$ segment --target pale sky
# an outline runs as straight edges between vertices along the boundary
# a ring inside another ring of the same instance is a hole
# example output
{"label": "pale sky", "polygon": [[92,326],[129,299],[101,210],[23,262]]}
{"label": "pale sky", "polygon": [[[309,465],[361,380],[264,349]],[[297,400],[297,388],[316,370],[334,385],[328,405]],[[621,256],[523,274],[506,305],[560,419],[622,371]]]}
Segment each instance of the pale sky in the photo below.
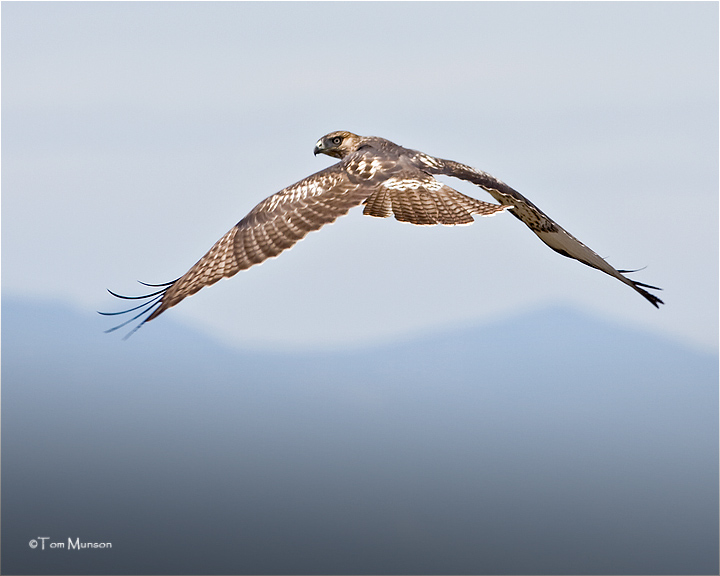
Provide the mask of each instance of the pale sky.
{"label": "pale sky", "polygon": [[[315,141],[326,132],[341,129],[388,138],[404,146],[469,164],[507,182],[617,268],[646,268],[632,278],[664,288],[660,311],[619,281],[552,252],[509,213],[478,220],[470,227],[427,228],[366,217],[357,209],[280,256],[201,291],[138,332],[133,338],[152,338],[152,325],[170,318],[240,346],[302,348],[341,347],[495,320],[551,305],[566,304],[593,315],[656,333],[704,350],[716,350],[718,319],[718,4],[713,2],[503,3],[38,3],[2,2],[2,294],[54,300],[84,310],[116,310],[122,307],[104,289],[131,294],[143,293],[136,280],[158,283],[179,277],[260,200],[335,161],[312,153]],[[492,200],[482,189],[455,181],[452,186],[479,199]]]}

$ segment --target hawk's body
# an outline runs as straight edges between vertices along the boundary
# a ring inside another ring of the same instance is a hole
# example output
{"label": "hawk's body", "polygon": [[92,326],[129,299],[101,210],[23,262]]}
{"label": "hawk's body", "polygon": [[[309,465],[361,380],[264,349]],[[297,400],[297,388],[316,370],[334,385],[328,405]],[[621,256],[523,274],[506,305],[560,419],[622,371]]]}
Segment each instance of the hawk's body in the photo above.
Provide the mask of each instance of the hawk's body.
{"label": "hawk's body", "polygon": [[[364,203],[364,214],[379,217],[395,216],[398,220],[421,225],[443,224],[448,225],[471,224],[475,215],[487,216],[508,209],[553,250],[604,272],[629,285],[657,307],[662,301],[642,288],[656,288],[630,279],[562,228],[522,195],[488,174],[457,162],[436,158],[417,151],[404,148],[382,138],[364,137],[343,131],[330,133],[318,141],[314,151],[336,157],[341,161],[286,188],[262,201],[212,247],[186,274],[150,295],[126,298],[150,300],[132,310],[143,309],[135,318],[150,313],[143,323],[152,319],[202,288],[277,255],[292,246],[309,232],[315,230],[345,214],[353,207]],[[451,176],[472,182],[489,192],[500,204],[486,203],[462,194],[432,177],[437,174]]]}

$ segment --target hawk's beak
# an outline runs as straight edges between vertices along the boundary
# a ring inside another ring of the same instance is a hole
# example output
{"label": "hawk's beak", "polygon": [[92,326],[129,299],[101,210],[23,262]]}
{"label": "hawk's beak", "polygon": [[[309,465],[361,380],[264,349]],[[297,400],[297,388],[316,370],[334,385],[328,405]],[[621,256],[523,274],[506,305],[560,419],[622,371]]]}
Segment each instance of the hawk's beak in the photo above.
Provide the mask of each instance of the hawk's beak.
{"label": "hawk's beak", "polygon": [[318,153],[322,153],[324,149],[324,146],[322,140],[321,140],[316,143],[316,144],[313,151],[314,155],[317,155]]}

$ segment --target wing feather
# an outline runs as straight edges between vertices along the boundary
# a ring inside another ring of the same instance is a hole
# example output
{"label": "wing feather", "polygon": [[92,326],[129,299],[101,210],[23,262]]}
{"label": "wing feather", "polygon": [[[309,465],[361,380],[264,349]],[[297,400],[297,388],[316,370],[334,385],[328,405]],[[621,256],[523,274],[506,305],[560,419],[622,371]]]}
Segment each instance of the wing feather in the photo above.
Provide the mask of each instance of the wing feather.
{"label": "wing feather", "polygon": [[506,184],[486,173],[457,162],[427,156],[416,152],[414,158],[430,172],[458,178],[469,181],[483,188],[502,204],[512,206],[509,210],[513,215],[524,223],[550,248],[559,253],[610,275],[631,287],[657,308],[664,301],[642,288],[660,289],[633,280],[625,275],[559,225],[529,200]]}
{"label": "wing feather", "polygon": [[293,237],[289,237],[288,235],[283,233],[278,224],[278,220],[270,220],[263,228],[268,237],[272,252],[271,256],[275,256],[281,252],[293,246],[297,240]]}
{"label": "wing feather", "polygon": [[199,260],[182,276],[148,298],[145,309],[138,317],[145,313],[149,314],[140,324],[151,320],[189,296],[220,280],[278,255],[295,244],[309,233],[333,221],[364,201],[374,188],[366,183],[351,181],[343,167],[338,163],[299,182],[263,200],[229,231]]}
{"label": "wing feather", "polygon": [[[209,257],[213,249],[196,263],[186,274],[168,288],[160,306],[147,319],[152,319],[187,296],[198,291],[203,285],[192,281],[199,271],[211,268],[211,272],[204,272],[213,282],[276,256],[302,239],[310,232],[318,229],[345,214],[354,206],[359,205],[370,193],[360,185],[350,181],[344,171],[337,168],[337,164],[283,190],[260,203],[224,237],[229,246],[232,241],[232,251],[226,250],[233,260],[233,265],[221,271],[214,271],[215,261]],[[187,292],[191,286],[194,292]]]}

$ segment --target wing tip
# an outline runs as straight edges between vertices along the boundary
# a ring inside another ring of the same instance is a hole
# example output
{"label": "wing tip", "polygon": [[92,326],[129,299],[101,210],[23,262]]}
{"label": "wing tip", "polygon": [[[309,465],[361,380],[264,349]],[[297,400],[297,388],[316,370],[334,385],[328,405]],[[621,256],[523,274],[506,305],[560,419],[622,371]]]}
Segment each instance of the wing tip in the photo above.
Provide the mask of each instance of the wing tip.
{"label": "wing tip", "polygon": [[639,286],[646,286],[653,289],[662,290],[659,288],[640,283],[635,283],[634,288],[645,298],[654,306],[659,309],[659,306],[665,304],[663,300],[653,294],[642,288]]}
{"label": "wing tip", "polygon": [[624,276],[630,282],[632,287],[641,295],[654,306],[659,309],[660,304],[664,305],[664,301],[657,296],[653,294],[644,288],[655,290],[663,290],[661,288],[641,282],[630,279]]}
{"label": "wing tip", "polygon": [[164,299],[167,292],[175,283],[177,280],[160,284],[150,284],[139,281],[140,284],[151,287],[162,287],[162,289],[148,294],[136,296],[127,296],[116,293],[108,289],[109,293],[116,298],[126,300],[147,300],[137,306],[114,312],[108,312],[98,311],[99,314],[106,316],[113,316],[126,314],[139,310],[141,311],[129,319],[104,331],[104,333],[111,333],[130,324],[136,320],[141,319],[139,323],[130,330],[127,334],[123,336],[123,340],[127,340],[131,336],[143,325],[159,315],[169,307],[165,305]]}

